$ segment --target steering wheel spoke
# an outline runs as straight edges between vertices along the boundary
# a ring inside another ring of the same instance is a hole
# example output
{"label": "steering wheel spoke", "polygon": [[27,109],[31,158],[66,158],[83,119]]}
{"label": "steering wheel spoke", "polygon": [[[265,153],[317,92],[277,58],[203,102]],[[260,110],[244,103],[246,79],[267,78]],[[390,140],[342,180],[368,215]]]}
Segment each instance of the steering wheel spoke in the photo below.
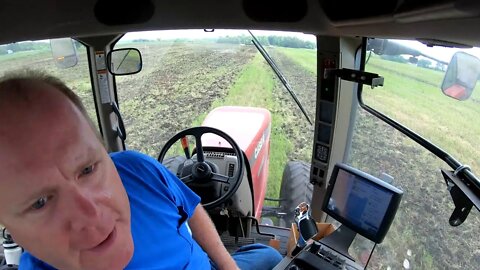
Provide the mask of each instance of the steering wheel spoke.
{"label": "steering wheel spoke", "polygon": [[194,181],[194,177],[193,179],[192,174],[190,174],[185,176],[184,176],[180,178],[181,181],[185,184],[186,184],[190,183]]}
{"label": "steering wheel spoke", "polygon": [[231,177],[225,176],[225,175],[212,172],[212,176],[211,180],[214,181],[218,182],[225,183],[229,184],[230,182]]}
{"label": "steering wheel spoke", "polygon": [[195,135],[196,145],[196,151],[197,161],[200,162],[204,162],[205,158],[204,157],[203,149],[201,139],[201,135],[203,134],[197,134]]}

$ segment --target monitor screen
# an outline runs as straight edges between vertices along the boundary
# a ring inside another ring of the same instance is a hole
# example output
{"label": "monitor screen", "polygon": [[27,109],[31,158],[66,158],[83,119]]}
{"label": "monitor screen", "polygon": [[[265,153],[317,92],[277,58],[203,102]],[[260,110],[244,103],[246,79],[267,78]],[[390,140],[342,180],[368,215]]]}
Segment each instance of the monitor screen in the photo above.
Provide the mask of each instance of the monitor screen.
{"label": "monitor screen", "polygon": [[352,230],[377,243],[381,242],[385,236],[392,222],[399,204],[403,192],[399,189],[379,179],[344,164],[337,164],[332,173],[323,205],[323,209],[326,213]]}

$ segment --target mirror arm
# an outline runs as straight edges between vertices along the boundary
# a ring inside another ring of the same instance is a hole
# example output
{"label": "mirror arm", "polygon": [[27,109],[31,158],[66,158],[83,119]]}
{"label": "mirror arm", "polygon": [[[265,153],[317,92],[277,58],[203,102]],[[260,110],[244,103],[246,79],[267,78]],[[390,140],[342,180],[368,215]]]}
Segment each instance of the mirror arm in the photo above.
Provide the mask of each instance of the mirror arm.
{"label": "mirror arm", "polygon": [[[413,131],[396,121],[382,113],[372,108],[364,103],[362,98],[363,84],[358,83],[357,87],[357,97],[360,107],[402,133],[419,144],[445,162],[454,170],[458,170],[458,178],[465,184],[465,188],[473,192],[476,197],[480,199],[480,180],[471,170],[465,169],[458,169],[466,166],[462,164],[449,154],[437,146]],[[365,71],[366,49],[366,45],[367,39],[363,37],[363,42],[361,50],[361,57],[360,70]],[[477,209],[480,208],[480,205],[476,205]]]}
{"label": "mirror arm", "polygon": [[[371,114],[378,118],[402,133],[419,144],[445,162],[456,172],[455,178],[458,180],[452,188],[450,184],[455,182],[446,182],[456,206],[456,209],[450,219],[450,224],[453,226],[458,226],[463,222],[468,214],[464,212],[468,210],[472,207],[472,199],[475,206],[480,212],[480,181],[476,175],[469,169],[467,165],[464,165],[459,162],[449,154],[440,148],[416,133],[399,123],[380,112],[364,104],[361,97],[362,88],[362,84],[358,84],[359,86],[357,98],[361,107]],[[459,188],[458,182],[461,182],[463,188]],[[465,202],[469,200],[469,204]],[[470,196],[467,196],[467,191]]]}
{"label": "mirror arm", "polygon": [[[418,134],[406,127],[380,112],[363,103],[361,95],[362,91],[362,84],[358,84],[359,88],[357,94],[357,98],[361,107],[371,114],[375,116],[386,123],[402,133],[422,146],[432,153],[445,162],[454,170],[456,170],[463,165],[453,157],[449,154],[434,144],[424,138]],[[474,185],[480,190],[480,180],[469,170],[462,170],[459,175],[463,175],[470,182]]]}

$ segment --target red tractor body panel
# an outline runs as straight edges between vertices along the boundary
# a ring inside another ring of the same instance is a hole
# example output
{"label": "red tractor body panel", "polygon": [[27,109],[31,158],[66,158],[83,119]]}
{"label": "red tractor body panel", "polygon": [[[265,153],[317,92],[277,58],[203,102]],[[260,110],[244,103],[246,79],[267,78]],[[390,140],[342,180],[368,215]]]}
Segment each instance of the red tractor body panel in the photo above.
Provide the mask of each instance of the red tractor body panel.
{"label": "red tractor body panel", "polygon": [[[232,137],[246,154],[251,170],[253,183],[254,197],[254,214],[257,219],[260,219],[266,191],[266,187],[268,176],[270,143],[271,115],[269,111],[262,108],[227,106],[214,109],[207,116],[201,126],[213,127],[223,131]],[[224,139],[212,134],[205,134],[202,138],[202,145],[216,147],[231,147]]]}

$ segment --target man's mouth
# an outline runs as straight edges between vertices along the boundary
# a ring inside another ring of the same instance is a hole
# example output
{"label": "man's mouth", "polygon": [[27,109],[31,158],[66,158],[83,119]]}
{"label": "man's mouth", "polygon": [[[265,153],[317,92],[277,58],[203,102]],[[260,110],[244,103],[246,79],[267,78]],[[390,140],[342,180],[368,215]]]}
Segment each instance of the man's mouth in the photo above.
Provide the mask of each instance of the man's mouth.
{"label": "man's mouth", "polygon": [[90,249],[90,251],[95,252],[102,252],[106,250],[110,247],[112,246],[115,241],[117,235],[117,231],[115,226],[114,228],[110,234],[101,242],[96,246]]}

